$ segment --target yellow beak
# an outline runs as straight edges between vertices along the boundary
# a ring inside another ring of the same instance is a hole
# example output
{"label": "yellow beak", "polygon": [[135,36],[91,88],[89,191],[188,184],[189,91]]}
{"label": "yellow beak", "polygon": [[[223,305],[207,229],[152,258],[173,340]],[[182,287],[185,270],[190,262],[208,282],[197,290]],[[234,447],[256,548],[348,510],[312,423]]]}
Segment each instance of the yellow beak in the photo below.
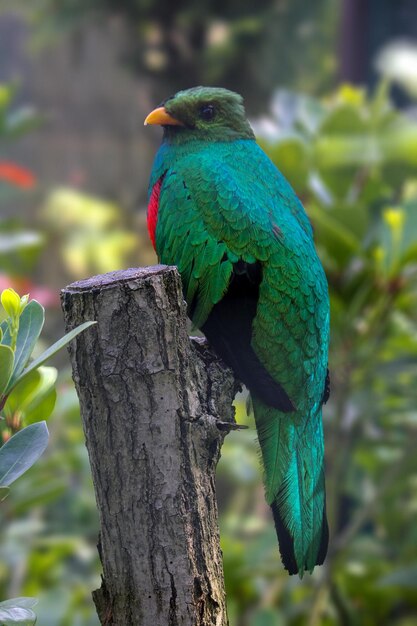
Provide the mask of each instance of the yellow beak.
{"label": "yellow beak", "polygon": [[183,123],[173,117],[168,113],[164,107],[160,107],[153,110],[146,118],[143,125],[178,125],[183,126]]}

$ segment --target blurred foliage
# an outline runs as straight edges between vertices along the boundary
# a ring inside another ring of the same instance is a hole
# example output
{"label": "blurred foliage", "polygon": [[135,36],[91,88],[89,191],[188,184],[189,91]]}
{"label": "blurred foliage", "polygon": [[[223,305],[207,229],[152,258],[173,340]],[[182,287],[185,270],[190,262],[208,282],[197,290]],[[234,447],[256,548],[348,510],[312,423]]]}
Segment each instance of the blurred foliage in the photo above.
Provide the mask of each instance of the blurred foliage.
{"label": "blurred foliage", "polygon": [[[0,470],[2,466],[1,450],[9,453],[39,426],[39,421],[53,416],[49,424],[53,445],[49,447],[41,463],[37,464],[14,485],[11,494],[7,493],[7,487],[1,487],[0,502],[0,598],[15,597],[0,604],[0,623],[8,624],[19,617],[21,623],[32,623],[34,599],[18,595],[35,596],[40,600],[36,610],[39,623],[46,626],[90,626],[99,624],[89,592],[98,585],[98,557],[94,546],[99,529],[87,458],[80,421],[78,402],[68,370],[61,371],[58,381],[56,368],[42,365],[45,356],[50,357],[69,340],[68,335],[42,353],[42,342],[35,344],[43,325],[43,307],[33,300],[28,305],[25,297],[21,310],[17,311],[18,296],[9,288],[4,297],[7,311],[0,312],[2,352],[10,351],[11,334],[15,334],[16,358],[0,358],[0,381],[7,378],[7,383],[1,387],[1,406],[0,439],[7,442],[0,450]],[[102,271],[106,262],[105,256],[109,254],[112,269],[125,266],[127,250],[132,248],[132,235],[123,230],[127,240],[115,250],[106,246],[106,234],[117,233],[120,216],[115,206],[75,192],[58,190],[47,197],[43,216],[39,216],[38,230],[28,231],[13,209],[23,195],[33,201],[38,182],[34,174],[17,163],[0,160],[0,210],[14,215],[12,219],[0,219],[0,289],[12,285],[20,290],[29,291],[47,306],[56,306],[57,296],[50,288],[39,285],[36,278],[36,269],[43,257],[53,258],[62,275],[76,273],[69,254],[64,254],[66,241],[71,248],[71,239],[67,227],[82,240],[77,252],[83,261],[82,269],[77,258],[78,271]],[[2,84],[0,88],[4,104],[4,115],[14,114],[15,87]],[[90,258],[92,227],[102,235],[102,261]],[[52,257],[55,240],[62,243],[61,255]],[[10,138],[0,131],[0,146],[4,151]],[[6,320],[7,313],[14,318],[12,333]],[[33,349],[35,360],[25,368]],[[28,124],[24,130],[28,131],[33,127]]]}
{"label": "blurred foliage", "polygon": [[17,108],[13,106],[18,90],[18,84],[0,84],[0,137],[2,142],[15,140],[22,136],[39,125],[40,119],[32,107],[28,106],[21,106]]}
{"label": "blurred foliage", "polygon": [[[44,309],[36,300],[29,301],[28,295],[21,297],[12,289],[6,289],[1,292],[2,313],[4,318],[0,325],[0,418],[3,422],[0,427],[3,443],[0,449],[0,504],[9,494],[9,487],[33,465],[44,452],[48,443],[49,435],[45,420],[53,410],[56,396],[54,386],[56,378],[56,369],[43,367],[43,363],[91,323],[85,324],[70,332],[35,360],[29,361],[42,329],[44,321]],[[38,603],[34,598],[21,597],[0,602],[0,622],[5,626],[17,624],[33,625],[36,621],[36,615],[31,609]]]}
{"label": "blurred foliage", "polygon": [[14,485],[13,491],[1,505],[3,517],[9,523],[1,525],[0,544],[0,592],[2,597],[13,596],[19,593],[37,597],[39,603],[36,609],[39,624],[47,626],[96,626],[98,622],[91,597],[91,590],[99,586],[98,559],[95,546],[97,540],[98,524],[86,450],[80,420],[77,397],[68,373],[60,374],[59,389],[55,410],[49,422],[51,441],[42,461]]}
{"label": "blurred foliage", "polygon": [[[0,271],[12,274],[24,274],[28,273],[42,245],[42,238],[40,234],[22,227],[18,220],[14,218],[7,219],[0,216]],[[0,83],[0,153],[5,152],[9,143],[17,139],[37,126],[40,119],[30,106],[15,106],[17,91],[17,85]],[[36,180],[32,173],[24,167],[0,158],[0,206],[11,205],[18,196],[24,191],[28,192],[36,186]]]}
{"label": "blurred foliage", "polygon": [[[252,111],[263,109],[270,96],[273,85],[283,83],[303,86],[313,92],[328,87],[336,71],[335,59],[331,52],[336,30],[337,7],[333,0],[316,0],[313,4],[301,0],[261,0],[254,4],[252,0],[220,2],[215,0],[171,2],[167,0],[88,0],[38,0],[37,26],[44,38],[74,31],[86,24],[107,18],[121,17],[128,29],[126,59],[135,71],[145,71],[154,78],[155,97],[161,99],[180,89],[201,84],[214,84],[243,92]],[[304,51],[302,58],[296,52],[301,45]]]}
{"label": "blurred foliage", "polygon": [[409,40],[394,40],[384,47],[379,53],[376,60],[376,66],[380,73],[396,84],[400,86],[414,98],[417,96],[417,47],[416,43]]}
{"label": "blurred foliage", "polygon": [[19,431],[23,423],[32,423],[49,417],[54,407],[56,398],[55,385],[57,374],[55,368],[42,366],[81,332],[96,322],[86,322],[67,333],[33,360],[32,355],[44,325],[44,308],[35,300],[29,300],[29,294],[21,297],[10,287],[1,293],[1,303],[5,316],[0,325],[0,418],[5,420],[0,426],[3,441],[7,441],[13,433]]}
{"label": "blurred foliage", "polygon": [[112,271],[123,266],[123,261],[129,257],[138,247],[138,238],[136,233],[129,231],[122,227],[120,208],[116,205],[71,189],[56,189],[48,197],[42,213],[50,231],[59,238],[59,246],[63,261],[69,274],[74,278]]}
{"label": "blurred foliage", "polygon": [[[29,230],[13,209],[14,204],[24,195],[32,194],[32,198],[39,182],[30,170],[18,164],[0,159],[0,207],[5,208],[4,213],[14,217],[0,217],[0,286],[13,286],[17,289],[30,291],[33,297],[37,296],[41,303],[56,304],[57,300],[51,290],[31,282],[44,255],[57,253],[62,273],[71,279],[109,271],[125,267],[139,247],[144,247],[149,255],[150,244],[132,230],[132,225],[123,222],[124,215],[117,205],[74,189],[58,188],[47,194],[41,211],[38,216],[38,230]],[[0,83],[0,150],[6,151],[8,142],[14,140],[37,127],[41,119],[31,106],[15,106],[17,94],[17,85]]]}

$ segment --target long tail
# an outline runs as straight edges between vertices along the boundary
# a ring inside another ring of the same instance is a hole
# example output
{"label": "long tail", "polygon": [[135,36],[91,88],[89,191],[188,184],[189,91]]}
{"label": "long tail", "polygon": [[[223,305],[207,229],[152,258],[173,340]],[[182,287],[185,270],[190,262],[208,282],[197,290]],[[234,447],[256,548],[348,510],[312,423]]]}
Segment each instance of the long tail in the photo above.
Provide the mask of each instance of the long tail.
{"label": "long tail", "polygon": [[300,423],[294,421],[290,415],[282,413],[253,398],[254,412],[265,472],[264,478],[266,498],[272,509],[283,564],[290,574],[298,574],[301,578],[306,570],[312,572],[315,566],[322,564],[326,555],[328,543],[328,527],[326,515],[324,467],[324,445],[321,408]]}

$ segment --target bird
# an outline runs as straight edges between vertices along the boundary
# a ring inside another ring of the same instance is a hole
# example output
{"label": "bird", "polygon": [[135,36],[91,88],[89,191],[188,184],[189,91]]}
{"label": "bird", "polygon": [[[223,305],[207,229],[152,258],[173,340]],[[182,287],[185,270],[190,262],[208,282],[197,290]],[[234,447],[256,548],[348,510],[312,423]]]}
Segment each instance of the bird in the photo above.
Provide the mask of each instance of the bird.
{"label": "bird", "polygon": [[315,248],[312,225],[300,201],[289,183],[257,143],[244,109],[243,99],[239,94],[220,87],[199,86],[180,91],[165,100],[146,117],[144,125],[160,125],[163,129],[163,139],[154,161],[149,182],[147,220],[150,238],[161,263],[178,266],[188,313],[194,327],[202,331],[215,351],[248,389],[251,397],[264,472],[265,497],[272,510],[282,562],[289,574],[302,576],[324,562],[329,540],[326,506],[322,407],[329,395],[328,355],[329,337],[329,297],[326,277]]}

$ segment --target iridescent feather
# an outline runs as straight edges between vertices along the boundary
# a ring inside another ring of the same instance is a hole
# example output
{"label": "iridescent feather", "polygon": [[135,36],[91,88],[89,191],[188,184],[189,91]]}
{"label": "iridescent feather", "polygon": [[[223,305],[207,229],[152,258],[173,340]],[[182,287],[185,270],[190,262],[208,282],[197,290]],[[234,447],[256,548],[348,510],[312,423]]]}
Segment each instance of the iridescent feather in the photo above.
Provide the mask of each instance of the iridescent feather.
{"label": "iridescent feather", "polygon": [[[329,304],[326,278],[315,250],[311,226],[302,206],[289,184],[256,143],[245,119],[240,97],[221,89],[196,88],[179,94],[166,102],[166,109],[174,118],[184,122],[184,126],[166,127],[164,140],[155,160],[150,183],[150,198],[155,185],[161,184],[156,229],[156,250],[162,263],[178,266],[194,327],[203,329],[223,357],[238,373],[251,392],[263,461],[266,498],[273,511],[283,563],[290,573],[304,574],[323,562],[327,548],[328,534],[325,510],[324,449],[322,422],[322,404],[326,386],[329,332]],[[208,102],[219,111],[216,124],[197,118]]]}

